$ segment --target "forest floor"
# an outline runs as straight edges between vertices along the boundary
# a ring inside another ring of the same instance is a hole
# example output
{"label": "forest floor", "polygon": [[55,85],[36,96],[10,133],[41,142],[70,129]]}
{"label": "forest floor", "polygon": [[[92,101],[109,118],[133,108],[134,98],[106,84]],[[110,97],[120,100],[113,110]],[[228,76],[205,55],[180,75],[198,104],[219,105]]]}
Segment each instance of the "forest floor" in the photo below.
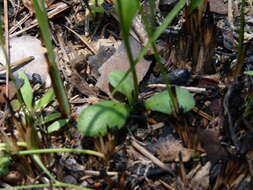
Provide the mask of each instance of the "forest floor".
{"label": "forest floor", "polygon": [[[59,152],[41,155],[41,159],[46,167],[59,181],[85,188],[107,190],[119,189],[124,190],[208,190],[229,189],[240,190],[253,189],[253,125],[252,76],[243,72],[253,70],[252,40],[253,36],[253,6],[250,0],[246,1],[245,10],[245,27],[242,57],[238,60],[238,46],[240,34],[240,0],[213,0],[205,1],[189,15],[185,6],[156,41],[157,48],[171,85],[189,90],[194,97],[195,105],[191,111],[184,113],[181,109],[177,115],[170,115],[143,109],[141,102],[138,110],[131,115],[122,129],[110,132],[105,137],[88,137],[79,131],[77,125],[81,111],[91,105],[103,100],[126,100],[121,97],[113,97],[108,82],[108,73],[115,69],[125,71],[129,68],[128,58],[120,32],[120,26],[113,2],[109,0],[94,8],[95,2],[79,0],[47,0],[47,8],[53,43],[58,65],[71,108],[71,116],[66,125],[49,133],[47,127],[54,122],[43,123],[43,128],[35,126],[40,148],[58,148],[87,149],[97,151],[105,155],[103,158],[88,154]],[[40,43],[40,32],[34,15],[34,11],[29,0],[12,0],[8,2],[10,58],[13,62],[32,56],[36,59],[21,68],[29,77],[33,92],[34,101],[40,98],[51,84],[44,57],[45,50]],[[13,188],[17,186],[36,184],[50,184],[50,179],[29,155],[13,156],[7,167],[3,166],[0,157],[0,170],[6,168],[0,176],[0,188]],[[152,51],[148,51],[136,66],[140,92],[138,100],[144,100],[166,88]],[[6,86],[5,79],[2,79],[0,88],[1,122],[0,151],[1,145],[15,143],[22,138],[22,133],[18,128],[23,124],[21,112],[13,110],[9,115],[11,101],[7,101],[4,97]],[[131,31],[130,44],[134,58],[148,40],[144,27],[137,17]],[[155,22],[153,27],[157,28],[178,1],[174,0],[155,0]],[[45,118],[52,113],[59,112],[59,106],[56,100],[35,115]],[[16,89],[13,93],[8,93],[13,101],[16,96]],[[148,1],[144,0],[142,4],[145,11]],[[41,187],[41,189],[53,189],[54,187]],[[61,189],[75,189],[69,186]]]}

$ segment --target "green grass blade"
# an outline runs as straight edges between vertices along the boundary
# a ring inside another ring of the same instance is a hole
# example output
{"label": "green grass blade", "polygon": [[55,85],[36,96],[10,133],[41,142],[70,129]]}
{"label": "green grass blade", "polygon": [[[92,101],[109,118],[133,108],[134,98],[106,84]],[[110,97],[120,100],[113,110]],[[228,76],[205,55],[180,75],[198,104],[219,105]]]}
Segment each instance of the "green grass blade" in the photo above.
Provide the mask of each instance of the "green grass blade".
{"label": "green grass blade", "polygon": [[45,1],[43,0],[33,0],[33,4],[35,11],[36,17],[38,21],[42,37],[45,45],[47,49],[47,56],[46,56],[48,60],[49,73],[51,78],[53,87],[56,95],[56,97],[59,103],[61,111],[64,117],[68,117],[70,114],[70,107],[64,88],[63,83],[61,79],[60,74],[57,67],[56,58],[53,49],[50,30],[49,29],[48,18],[46,12],[45,5]]}
{"label": "green grass blade", "polygon": [[[117,8],[119,16],[122,33],[122,36],[127,54],[130,65],[131,71],[133,75],[134,87],[134,92],[133,101],[137,101],[139,92],[137,75],[136,73],[134,61],[129,40],[129,33],[133,20],[135,16],[138,11],[139,7],[139,1],[137,0],[118,0],[117,3]],[[114,89],[116,90],[119,88],[117,87]]]}
{"label": "green grass blade", "polygon": [[[140,52],[136,59],[134,60],[134,64],[135,66],[146,53],[151,46],[152,46],[152,42],[154,42],[162,33],[166,28],[172,21],[177,15],[179,12],[184,6],[186,2],[186,0],[180,0],[166,17],[163,22],[156,30],[145,46]],[[115,94],[119,85],[123,84],[122,83],[126,78],[129,74],[131,71],[132,73],[132,66],[125,74],[124,76],[115,88],[112,93],[113,94]]]}

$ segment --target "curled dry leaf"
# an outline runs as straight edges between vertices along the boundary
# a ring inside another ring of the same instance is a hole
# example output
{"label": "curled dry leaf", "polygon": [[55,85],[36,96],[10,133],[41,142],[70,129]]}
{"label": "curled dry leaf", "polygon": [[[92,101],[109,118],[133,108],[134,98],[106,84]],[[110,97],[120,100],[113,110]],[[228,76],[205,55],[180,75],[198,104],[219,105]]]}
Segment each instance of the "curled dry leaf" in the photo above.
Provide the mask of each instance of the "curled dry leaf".
{"label": "curled dry leaf", "polygon": [[[109,87],[109,82],[108,78],[110,73],[114,70],[117,70],[126,71],[129,69],[130,65],[128,59],[128,58],[123,42],[122,43],[116,51],[99,69],[99,73],[101,74],[96,85],[99,88],[103,91],[107,93],[109,93],[110,92]],[[139,82],[143,79],[148,70],[151,63],[152,62],[148,61],[143,58],[140,61],[136,66],[136,70],[138,81]],[[131,37],[130,38],[130,43],[133,57],[135,58],[138,54],[141,48],[141,46],[136,40]]]}
{"label": "curled dry leaf", "polygon": [[[22,67],[16,71],[14,73],[15,77],[17,75],[19,71],[22,71],[28,75],[29,79],[32,79],[32,75],[35,74],[39,74],[42,80],[42,82],[45,82],[47,87],[51,85],[51,82],[50,77],[48,73],[48,68],[46,60],[44,54],[46,53],[46,49],[45,48],[41,46],[41,41],[36,38],[32,36],[23,36],[21,37],[17,37],[10,39],[10,62],[13,63],[27,57],[33,56],[34,60]],[[5,62],[4,54],[3,53],[1,48],[0,51],[0,62],[4,64]]]}
{"label": "curled dry leaf", "polygon": [[173,137],[171,136],[166,138],[160,139],[160,143],[159,141],[154,147],[157,155],[158,155],[159,159],[166,162],[170,161],[174,161],[178,162],[179,160],[179,154],[181,151],[182,157],[182,161],[185,162],[189,161],[193,155],[194,153],[194,151],[190,149],[183,147],[183,146],[180,141],[177,140]]}

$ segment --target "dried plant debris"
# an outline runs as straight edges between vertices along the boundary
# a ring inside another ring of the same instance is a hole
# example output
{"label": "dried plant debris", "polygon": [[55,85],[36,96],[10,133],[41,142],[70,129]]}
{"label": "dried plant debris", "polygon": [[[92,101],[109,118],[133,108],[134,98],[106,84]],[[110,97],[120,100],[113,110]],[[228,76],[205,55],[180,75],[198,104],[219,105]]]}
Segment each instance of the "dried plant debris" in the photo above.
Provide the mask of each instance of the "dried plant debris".
{"label": "dried plant debris", "polygon": [[150,149],[157,154],[159,159],[164,162],[176,161],[177,163],[179,160],[179,154],[181,153],[183,162],[188,162],[194,155],[194,150],[183,147],[182,143],[178,140],[171,136],[167,136],[169,137],[164,137],[159,139],[159,141],[155,144],[150,145]]}
{"label": "dried plant debris", "polygon": [[[126,52],[124,47],[123,42],[122,43],[116,51],[98,70],[101,76],[100,76],[96,85],[99,88],[103,91],[107,93],[109,93],[110,92],[109,87],[108,77],[110,73],[114,70],[117,70],[126,71],[129,69],[130,65],[128,61],[127,53]],[[148,70],[150,66],[151,62],[144,59],[144,58],[140,60],[140,61],[136,66],[136,70],[138,81],[139,82],[143,79]],[[130,42],[133,56],[136,57],[141,49],[141,45],[134,39],[130,37]]]}
{"label": "dried plant debris", "polygon": [[[32,79],[33,74],[37,74],[40,75],[42,82],[46,83],[46,86],[50,86],[51,84],[50,76],[49,76],[47,63],[44,54],[46,53],[46,49],[41,45],[41,41],[38,39],[32,36],[20,36],[22,37],[18,37],[12,38],[10,40],[10,62],[13,63],[25,58],[32,56],[34,57],[34,60],[14,72],[14,75],[17,75],[19,71],[23,71],[24,72],[28,75],[29,79]],[[0,62],[5,65],[5,58],[2,49],[0,49]]]}

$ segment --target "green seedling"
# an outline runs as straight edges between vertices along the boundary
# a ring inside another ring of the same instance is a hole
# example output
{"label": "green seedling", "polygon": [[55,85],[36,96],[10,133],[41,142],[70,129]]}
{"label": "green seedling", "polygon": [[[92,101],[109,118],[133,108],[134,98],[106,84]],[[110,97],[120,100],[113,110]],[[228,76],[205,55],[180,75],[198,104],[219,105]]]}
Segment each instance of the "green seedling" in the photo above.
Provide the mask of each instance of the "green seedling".
{"label": "green seedling", "polygon": [[[134,82],[132,77],[130,76],[129,76],[118,86],[117,91],[119,92],[127,97],[129,104],[134,103],[134,95],[133,97],[134,89]],[[111,85],[115,88],[118,84],[120,80],[124,77],[125,73],[125,72],[118,70],[113,70],[109,75],[109,81]]]}
{"label": "green seedling", "polygon": [[85,109],[81,112],[79,121],[78,122],[78,127],[79,131],[88,136],[103,136],[107,134],[109,129],[113,130],[114,129],[119,129],[123,127],[130,113],[130,108],[128,105],[117,102],[111,101],[102,101],[102,102],[92,105]]}
{"label": "green seedling", "polygon": [[[78,127],[79,131],[88,136],[103,136],[107,134],[109,129],[119,129],[123,127],[127,119],[133,110],[132,106],[114,101],[104,101],[97,104],[92,105],[82,111],[78,123]],[[170,115],[173,113],[172,105],[172,101],[169,96],[168,91],[165,90],[152,96],[144,102],[146,109],[159,112]],[[191,110],[195,106],[195,102],[193,97],[187,90],[180,88],[175,89],[179,105],[183,113]],[[129,102],[134,103],[132,102],[133,82],[131,78],[127,78],[118,88],[118,92],[121,93],[127,97]],[[112,86],[117,86],[121,79],[125,74],[125,72],[119,71],[112,71],[109,76],[109,81]]]}
{"label": "green seedling", "polygon": [[[133,104],[137,103],[139,90],[135,68],[135,66],[144,55],[150,47],[154,47],[153,45],[155,41],[177,15],[180,10],[184,7],[186,0],[180,0],[168,15],[160,26],[153,32],[149,32],[150,39],[144,48],[140,52],[136,59],[133,58],[129,42],[129,33],[134,17],[140,9],[140,5],[138,0],[127,1],[119,0],[117,3],[117,10],[120,20],[121,32],[129,60],[130,68],[126,73],[121,71],[114,71],[109,74],[109,82],[114,89],[112,93],[113,96],[116,91],[126,96],[128,103]],[[103,136],[107,134],[109,129],[119,129],[123,127],[128,117],[134,109],[134,107],[122,103],[111,101],[106,101],[90,106],[82,111],[78,123],[78,129],[87,136]],[[172,114],[175,106],[175,99],[172,93],[168,93],[172,90],[167,90],[151,97],[143,103],[145,104],[147,110],[158,111],[167,114]],[[175,94],[179,107],[184,112],[191,110],[195,104],[193,96],[186,90],[179,88],[175,88]],[[194,9],[198,3],[192,6]],[[129,76],[130,71],[132,75]]]}
{"label": "green seedling", "polygon": [[[47,107],[54,99],[55,101],[55,96],[53,88],[50,88],[40,99],[35,102],[34,99],[34,94],[30,83],[26,75],[22,72],[19,73],[19,78],[23,80],[24,82],[23,86],[20,89],[21,95],[25,105],[24,104],[21,108],[20,106],[22,112],[24,113],[25,117],[23,120],[26,125],[27,121],[34,126],[40,126],[40,127],[50,122],[55,121],[54,123],[48,126],[47,130],[49,134],[58,130],[68,122],[68,119],[65,119],[56,121],[55,120],[60,118],[61,114],[57,112],[53,113],[50,114],[44,117],[43,117],[41,113],[45,107]],[[14,100],[12,102],[13,107],[14,105],[14,110],[17,110],[19,106],[18,105],[18,101]]]}

